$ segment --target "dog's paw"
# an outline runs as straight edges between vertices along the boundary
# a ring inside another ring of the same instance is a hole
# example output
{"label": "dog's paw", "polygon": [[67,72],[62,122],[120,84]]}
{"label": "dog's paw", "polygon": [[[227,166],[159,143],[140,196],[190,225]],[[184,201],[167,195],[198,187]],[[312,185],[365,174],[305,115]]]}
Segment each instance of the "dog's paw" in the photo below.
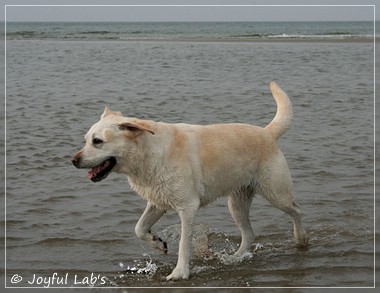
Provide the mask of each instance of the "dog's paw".
{"label": "dog's paw", "polygon": [[161,238],[154,235],[152,235],[153,237],[152,242],[153,240],[153,244],[152,246],[161,250],[165,254],[169,253],[168,252],[168,250],[167,243],[161,239]]}
{"label": "dog's paw", "polygon": [[307,248],[309,244],[309,237],[306,231],[302,231],[300,232],[299,232],[295,235],[296,245],[297,248]]}
{"label": "dog's paw", "polygon": [[176,267],[170,275],[166,277],[166,281],[173,280],[188,279],[190,275],[190,271],[189,268],[178,268]]}
{"label": "dog's paw", "polygon": [[309,240],[307,236],[304,239],[296,241],[296,247],[300,249],[307,249],[309,246]]}

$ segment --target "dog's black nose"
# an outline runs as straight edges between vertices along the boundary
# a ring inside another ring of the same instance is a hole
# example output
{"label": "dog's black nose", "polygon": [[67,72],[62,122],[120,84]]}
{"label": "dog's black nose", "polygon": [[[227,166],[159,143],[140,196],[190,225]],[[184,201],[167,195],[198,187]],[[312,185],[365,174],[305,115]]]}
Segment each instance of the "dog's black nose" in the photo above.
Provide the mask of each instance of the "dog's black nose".
{"label": "dog's black nose", "polygon": [[76,167],[78,167],[78,166],[80,162],[80,157],[76,156],[72,157],[71,160],[72,164]]}

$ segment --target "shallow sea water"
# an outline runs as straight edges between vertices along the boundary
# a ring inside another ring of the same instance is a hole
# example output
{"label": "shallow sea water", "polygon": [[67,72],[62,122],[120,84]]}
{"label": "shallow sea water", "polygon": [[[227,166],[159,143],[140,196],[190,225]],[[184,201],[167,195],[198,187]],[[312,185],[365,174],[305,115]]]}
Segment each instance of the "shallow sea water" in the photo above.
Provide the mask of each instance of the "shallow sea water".
{"label": "shallow sea water", "polygon": [[[10,280],[16,273],[24,279],[16,286],[29,287],[33,277],[67,276],[67,286],[85,286],[99,275],[99,282],[89,285],[139,287],[371,287],[374,283],[374,124],[373,43],[251,43],[100,41],[62,41],[18,40],[7,42],[7,83],[6,224],[6,286],[14,286]],[[240,235],[229,213],[226,200],[222,198],[200,210],[196,222],[208,240],[208,255],[193,258],[191,265],[192,276],[189,280],[167,282],[162,279],[175,267],[177,257],[179,217],[173,212],[168,212],[152,229],[168,241],[169,255],[162,255],[135,237],[133,229],[145,207],[145,202],[130,189],[125,177],[114,174],[96,185],[87,179],[85,170],[77,170],[70,164],[70,157],[83,146],[83,137],[91,125],[97,122],[106,104],[125,115],[155,120],[203,124],[227,122],[241,122],[264,126],[274,117],[276,107],[267,85],[274,78],[292,99],[295,116],[291,129],[282,137],[279,143],[287,159],[293,177],[296,201],[302,206],[303,221],[310,235],[310,248],[302,250],[294,248],[291,219],[258,196],[254,199],[251,209],[251,220],[256,238],[251,250],[240,260],[229,256],[239,247]]]}

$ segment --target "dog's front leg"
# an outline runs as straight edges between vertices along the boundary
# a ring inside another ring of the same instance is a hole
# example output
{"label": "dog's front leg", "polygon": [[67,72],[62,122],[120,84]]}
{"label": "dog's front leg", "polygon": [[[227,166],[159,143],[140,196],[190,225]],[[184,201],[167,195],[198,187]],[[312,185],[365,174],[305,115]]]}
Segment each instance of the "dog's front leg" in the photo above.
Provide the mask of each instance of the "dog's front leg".
{"label": "dog's front leg", "polygon": [[165,253],[167,253],[167,244],[160,238],[152,234],[151,233],[150,229],[160,218],[166,211],[159,209],[155,206],[148,202],[145,210],[143,214],[140,218],[135,228],[135,232],[138,238],[145,241],[149,243],[151,247],[160,249]]}
{"label": "dog's front leg", "polygon": [[199,207],[199,200],[190,204],[185,208],[177,211],[181,220],[181,236],[179,245],[179,249],[177,265],[173,271],[170,275],[166,277],[167,280],[171,280],[188,279],[190,275],[190,271],[189,266],[191,252],[192,234],[193,222]]}

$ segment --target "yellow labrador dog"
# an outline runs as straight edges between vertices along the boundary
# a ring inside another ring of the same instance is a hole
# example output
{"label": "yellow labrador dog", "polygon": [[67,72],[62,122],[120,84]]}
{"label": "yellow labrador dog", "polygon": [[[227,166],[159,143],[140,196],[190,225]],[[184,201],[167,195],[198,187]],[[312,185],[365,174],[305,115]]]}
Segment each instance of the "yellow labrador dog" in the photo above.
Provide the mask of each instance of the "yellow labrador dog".
{"label": "yellow labrador dog", "polygon": [[190,274],[189,265],[191,250],[192,224],[199,208],[222,196],[227,196],[229,209],[241,232],[242,240],[236,255],[240,255],[251,247],[254,237],[249,219],[250,205],[255,194],[260,194],[273,205],[291,216],[294,223],[294,234],[297,245],[306,246],[308,240],[306,232],[302,227],[299,207],[293,198],[293,191],[291,178],[285,158],[278,146],[277,141],[289,128],[292,118],[292,105],[286,94],[275,82],[271,82],[270,87],[277,104],[277,112],[274,119],[265,128],[244,124],[220,124],[203,126],[187,124],[172,124],[125,117],[119,112],[114,112],[106,106],[99,122],[93,125],[85,136],[86,144],[71,160],[76,168],[89,168],[88,176],[94,183],[103,180],[112,172],[121,173],[126,175],[132,188],[148,202],[146,208],[134,229],[137,237],[148,242],[151,246],[167,252],[167,244],[151,233],[151,228],[167,210],[174,209],[179,215],[181,222],[181,234],[177,265],[166,280],[187,279]]}

